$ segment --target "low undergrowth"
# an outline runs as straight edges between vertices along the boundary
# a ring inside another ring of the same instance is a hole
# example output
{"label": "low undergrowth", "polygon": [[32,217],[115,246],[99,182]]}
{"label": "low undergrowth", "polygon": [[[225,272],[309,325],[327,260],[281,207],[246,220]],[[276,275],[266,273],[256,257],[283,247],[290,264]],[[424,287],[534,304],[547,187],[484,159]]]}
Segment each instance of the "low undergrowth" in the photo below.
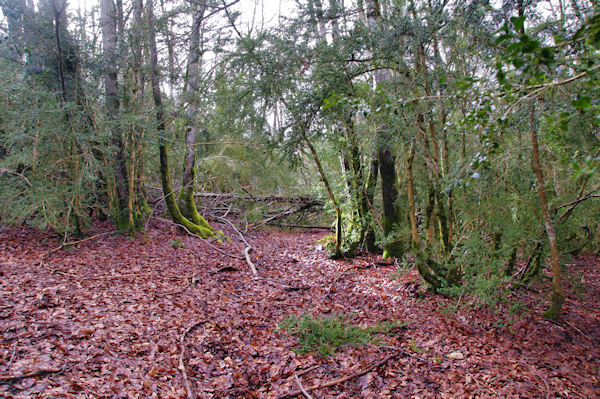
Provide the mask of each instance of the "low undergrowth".
{"label": "low undergrowth", "polygon": [[300,354],[316,351],[323,356],[330,356],[334,354],[337,349],[346,345],[366,345],[377,340],[377,334],[393,334],[405,324],[392,321],[381,322],[373,327],[361,327],[350,323],[349,318],[341,315],[337,315],[321,317],[316,317],[305,312],[302,316],[291,315],[279,324],[279,330],[286,330],[289,335],[298,338],[298,348],[293,350]]}

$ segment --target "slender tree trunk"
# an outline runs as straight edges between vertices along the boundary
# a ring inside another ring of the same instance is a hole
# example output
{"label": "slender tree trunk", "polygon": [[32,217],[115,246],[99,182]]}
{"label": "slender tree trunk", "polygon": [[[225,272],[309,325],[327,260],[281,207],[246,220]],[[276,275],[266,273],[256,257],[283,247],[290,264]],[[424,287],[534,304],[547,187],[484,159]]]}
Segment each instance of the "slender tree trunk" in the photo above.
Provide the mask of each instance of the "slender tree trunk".
{"label": "slender tree trunk", "polygon": [[321,36],[321,40],[326,41],[326,25],[324,13],[323,9],[323,5],[321,0],[309,0],[314,3],[314,7],[318,24],[320,36]]}
{"label": "slender tree trunk", "polygon": [[159,138],[159,155],[161,182],[163,193],[168,210],[174,222],[184,227],[191,232],[205,238],[215,235],[210,229],[203,226],[199,226],[183,216],[180,210],[172,188],[171,177],[169,168],[167,147],[165,135],[164,106],[163,107],[158,64],[158,55],[155,36],[153,6],[153,0],[147,0],[148,38],[148,43],[150,59],[150,77],[152,88],[152,92],[156,110],[157,127]]}
{"label": "slender tree trunk", "polygon": [[376,216],[372,210],[372,206],[379,173],[379,165],[377,157],[373,157],[371,161],[368,178],[365,184],[364,191],[362,197],[362,202],[361,206],[362,210],[362,217],[366,219],[365,222],[364,241],[368,252],[373,253],[377,253],[379,249],[376,244],[376,237],[374,228],[374,224],[376,220]]}
{"label": "slender tree trunk", "polygon": [[540,201],[540,205],[546,231],[550,245],[551,253],[551,269],[553,277],[552,284],[551,306],[543,315],[550,319],[555,320],[559,319],[561,314],[564,297],[562,286],[562,279],[560,267],[560,258],[554,226],[548,210],[547,200],[544,183],[543,171],[541,165],[537,131],[537,123],[535,119],[535,107],[532,103],[530,114],[531,118],[530,123],[532,148],[533,170],[536,176]]}
{"label": "slender tree trunk", "polygon": [[101,18],[102,38],[104,54],[104,70],[105,104],[108,122],[115,153],[113,162],[114,174],[114,182],[116,186],[116,196],[111,207],[113,220],[119,229],[129,229],[132,233],[135,229],[126,213],[129,206],[127,172],[124,153],[125,153],[122,132],[118,120],[119,111],[118,84],[117,58],[115,53],[117,44],[116,27],[116,12],[113,0],[101,0]]}
{"label": "slender tree trunk", "polygon": [[359,147],[352,115],[347,113],[345,127],[343,128],[347,141],[347,147],[343,152],[343,162],[345,177],[351,210],[351,219],[348,232],[358,231],[358,234],[348,234],[348,238],[353,237],[355,238],[351,241],[347,239],[347,249],[346,253],[349,257],[355,252],[356,248],[363,243],[366,233],[369,229],[372,219],[369,215],[370,211],[368,206],[362,206],[365,202],[365,188],[364,173],[362,165]]}
{"label": "slender tree trunk", "polygon": [[426,235],[427,245],[431,247],[434,243],[435,217],[434,219],[435,211],[435,195],[434,188],[431,182],[432,181],[428,181],[428,201],[425,210]]}
{"label": "slender tree trunk", "polygon": [[58,75],[60,86],[62,99],[66,101],[67,97],[65,80],[65,76],[63,62],[64,61],[60,30],[61,32],[61,20],[67,4],[65,0],[64,0],[59,4],[56,3],[57,0],[52,0],[52,3],[54,18],[55,38],[57,47]]}
{"label": "slender tree trunk", "polygon": [[339,258],[343,256],[340,245],[342,241],[342,228],[341,224],[342,220],[342,214],[341,209],[331,187],[324,171],[317,153],[314,147],[305,132],[305,129],[302,125],[300,128],[302,137],[307,144],[312,155],[320,175],[321,179],[327,190],[329,196],[334,206],[336,213],[336,239],[334,253],[332,257],[335,258]]}
{"label": "slender tree trunk", "polygon": [[407,177],[409,209],[409,215],[411,226],[412,248],[419,248],[418,228],[416,218],[416,210],[414,194],[413,162],[415,153],[414,142],[412,142],[410,150],[409,155],[407,159]]}
{"label": "slender tree trunk", "polygon": [[340,1],[339,5],[337,0],[330,0],[330,10],[329,14],[331,18],[332,32],[332,36],[335,41],[339,37],[340,31],[338,19],[340,15],[340,8],[343,7],[343,1]]}
{"label": "slender tree trunk", "polygon": [[[145,76],[143,68],[143,48],[144,36],[143,28],[144,24],[143,15],[143,11],[144,7],[143,0],[134,0],[134,8],[133,10],[134,20],[132,36],[133,69],[135,82],[134,85],[134,101],[133,106],[135,110],[141,110],[143,106],[145,89]],[[147,196],[144,182],[145,170],[145,163],[142,156],[138,156],[138,160],[134,164],[136,169],[134,174],[136,182],[134,190],[138,203],[140,213],[150,214],[151,210],[147,202]],[[133,134],[133,142],[134,151],[138,154],[143,154],[145,147],[145,143],[144,139],[145,131],[143,127],[138,125],[134,127]]]}
{"label": "slender tree trunk", "polygon": [[209,229],[211,228],[205,219],[199,214],[194,200],[194,196],[196,169],[195,165],[196,157],[197,128],[195,122],[197,117],[198,109],[197,103],[200,68],[201,54],[200,42],[201,38],[202,21],[206,8],[206,4],[200,4],[196,6],[195,15],[192,26],[192,33],[190,39],[190,44],[188,68],[188,80],[186,83],[188,98],[187,114],[188,124],[186,132],[186,143],[187,147],[184,162],[182,185],[183,186],[180,192],[179,204],[182,215],[197,225],[205,227]]}
{"label": "slender tree trunk", "polygon": [[[175,69],[175,52],[173,39],[172,34],[173,31],[172,26],[171,19],[167,19],[166,24],[166,28],[164,34],[165,43],[167,47],[168,71],[168,80],[169,94],[170,98],[174,99],[174,91],[177,79],[177,73]],[[165,0],[160,0],[161,10],[165,14]],[[189,2],[192,4],[202,4],[206,5],[206,3],[202,1],[198,2]]]}

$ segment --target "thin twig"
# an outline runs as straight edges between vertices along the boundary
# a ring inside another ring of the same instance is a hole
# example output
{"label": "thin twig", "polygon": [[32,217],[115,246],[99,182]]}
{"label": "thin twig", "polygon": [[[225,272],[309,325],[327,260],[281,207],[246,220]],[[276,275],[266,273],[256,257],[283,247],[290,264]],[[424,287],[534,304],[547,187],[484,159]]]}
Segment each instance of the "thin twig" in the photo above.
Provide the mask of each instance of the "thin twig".
{"label": "thin twig", "polygon": [[556,208],[557,210],[568,206],[569,207],[564,214],[560,216],[559,220],[561,221],[567,218],[580,203],[587,200],[591,198],[599,198],[600,194],[596,194],[600,190],[600,186],[599,186],[582,197],[578,198],[575,200],[561,205]]}
{"label": "thin twig", "polygon": [[252,247],[246,247],[244,251],[244,253],[246,261],[250,267],[252,272],[255,275],[253,276],[259,277],[258,272],[255,266],[251,260],[249,253],[252,251]]}
{"label": "thin twig", "polygon": [[30,186],[28,187],[33,187],[30,181],[21,173],[20,173],[10,170],[4,168],[0,168],[0,174],[3,173],[9,173],[20,177]]}
{"label": "thin twig", "polygon": [[294,378],[301,392],[306,398],[307,399],[313,399],[311,395],[306,391],[301,382],[297,374],[294,374]]}
{"label": "thin twig", "polygon": [[245,259],[255,277],[260,277],[257,270],[249,255],[253,248],[244,237],[240,230],[231,222],[229,220],[219,217],[219,219],[227,223],[236,231],[239,236],[241,240],[246,246],[244,253]]}
{"label": "thin twig", "polygon": [[586,76],[591,72],[596,70],[600,68],[600,64],[590,67],[590,69],[572,77],[561,81],[550,82],[546,84],[539,86],[535,86],[538,88],[525,95],[519,97],[519,99],[510,106],[504,114],[502,118],[505,119],[518,105],[524,101],[537,99],[544,91],[550,88],[564,85],[570,83]]}
{"label": "thin twig", "polygon": [[322,365],[320,364],[316,364],[296,374],[300,377],[320,367]]}
{"label": "thin twig", "polygon": [[176,223],[171,220],[165,218],[154,216],[155,219],[163,221],[182,228],[190,235],[197,238],[201,239],[203,244],[207,245],[212,248],[216,250],[220,253],[226,256],[237,259],[243,259],[245,258],[239,256],[228,253],[213,245],[206,240],[196,234],[193,233],[188,229],[184,226],[180,225]]}
{"label": "thin twig", "polygon": [[222,217],[216,217],[220,220],[230,225],[234,230],[239,235],[241,240],[246,246],[251,248],[251,246],[244,237],[240,230],[231,222],[228,220]]}
{"label": "thin twig", "polygon": [[545,385],[546,389],[546,399],[549,399],[551,394],[550,387],[547,380],[544,375],[540,373],[540,371],[536,369],[535,371],[542,380]]}
{"label": "thin twig", "polygon": [[13,376],[12,375],[4,376],[0,376],[0,381],[17,381],[22,379],[31,378],[42,376],[49,374],[63,373],[64,369],[63,368],[59,369],[41,369],[31,372]]}
{"label": "thin twig", "polygon": [[[393,358],[404,352],[396,351],[384,357],[384,359],[364,369],[350,375],[328,382],[307,388],[306,387],[306,391],[309,392],[318,389],[334,386],[349,380],[363,375],[383,365]],[[288,397],[294,397],[304,393],[300,390],[296,390],[278,397],[281,399]]]}
{"label": "thin twig", "polygon": [[5,371],[7,371],[12,363],[14,359],[16,353],[17,343],[16,341],[13,346],[13,351],[11,357],[9,361],[5,367]]}
{"label": "thin twig", "polygon": [[330,294],[333,287],[342,277],[345,273],[354,268],[355,268],[355,266],[351,266],[343,269],[340,274],[336,277],[334,279],[330,285],[322,299],[323,302]]}
{"label": "thin twig", "polygon": [[180,348],[179,365],[179,369],[182,373],[184,384],[188,399],[196,399],[197,397],[190,384],[189,377],[188,377],[184,361],[185,353],[185,341],[187,334],[197,327],[205,322],[204,320],[195,323],[188,327],[182,334],[180,338]]}
{"label": "thin twig", "polygon": [[105,280],[125,278],[150,276],[158,278],[167,279],[180,279],[182,276],[168,275],[157,275],[151,272],[146,273],[137,273],[117,275],[102,276],[84,277],[80,277],[84,280]]}
{"label": "thin twig", "polygon": [[594,343],[592,339],[590,338],[585,334],[578,328],[574,325],[565,320],[562,321],[568,326],[572,328],[576,331],[584,338],[589,342],[593,344]]}
{"label": "thin twig", "polygon": [[283,288],[287,291],[295,291],[306,290],[310,288],[306,286],[298,287],[292,286],[278,282],[274,280],[268,278],[262,277],[254,277],[254,280],[258,280],[265,281],[274,285],[276,285]]}
{"label": "thin twig", "polygon": [[78,244],[97,238],[101,236],[112,234],[114,232],[103,232],[80,240],[68,242],[66,242],[55,248],[50,250],[46,253],[40,256],[44,258],[55,252],[56,252],[65,247]]}
{"label": "thin twig", "polygon": [[172,295],[176,295],[182,293],[192,286],[192,281],[194,281],[195,277],[190,277],[186,279],[186,284],[183,288],[168,292],[160,293],[155,293],[155,296],[160,297],[162,297]]}

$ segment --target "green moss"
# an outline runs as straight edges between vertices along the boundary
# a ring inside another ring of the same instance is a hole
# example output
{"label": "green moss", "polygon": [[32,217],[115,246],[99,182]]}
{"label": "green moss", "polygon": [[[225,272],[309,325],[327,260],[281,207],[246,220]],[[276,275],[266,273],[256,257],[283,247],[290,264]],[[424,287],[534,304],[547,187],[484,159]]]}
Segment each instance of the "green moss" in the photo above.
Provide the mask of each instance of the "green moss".
{"label": "green moss", "polygon": [[564,302],[564,296],[555,292],[554,291],[551,298],[552,302],[550,308],[543,313],[543,317],[547,319],[557,321],[560,317],[562,311],[562,307]]}
{"label": "green moss", "polygon": [[172,189],[168,164],[167,150],[165,145],[161,144],[159,148],[160,152],[160,161],[161,183],[167,207],[170,214],[174,222],[184,227],[192,233],[204,238],[215,237],[214,233],[207,222],[198,214],[199,219],[197,220],[201,223],[195,223],[184,216],[181,212]]}
{"label": "green moss", "polygon": [[122,208],[118,200],[115,199],[111,205],[111,219],[113,223],[118,230],[122,232],[127,232],[131,235],[135,232],[131,230],[131,226],[130,224],[127,210]]}
{"label": "green moss", "polygon": [[[394,258],[399,258],[403,257],[405,253],[405,249],[403,241],[401,239],[388,237],[389,238],[384,244],[382,259]],[[397,229],[397,225],[394,220],[389,219],[391,218],[384,217],[383,220],[384,230],[389,232],[393,234],[393,230]]]}

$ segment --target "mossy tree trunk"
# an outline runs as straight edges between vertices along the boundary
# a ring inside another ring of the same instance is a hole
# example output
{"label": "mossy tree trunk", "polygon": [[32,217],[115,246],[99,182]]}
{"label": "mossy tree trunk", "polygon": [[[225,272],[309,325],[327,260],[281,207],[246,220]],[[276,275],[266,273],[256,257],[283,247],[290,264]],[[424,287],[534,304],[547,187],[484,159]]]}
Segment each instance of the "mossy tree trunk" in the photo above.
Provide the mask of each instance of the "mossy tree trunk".
{"label": "mossy tree trunk", "polygon": [[364,235],[365,246],[370,253],[375,253],[379,251],[379,249],[376,244],[376,237],[374,227],[374,223],[376,215],[373,214],[372,207],[379,171],[379,163],[377,157],[373,157],[370,164],[369,175],[366,182],[362,199],[361,208],[362,210],[361,215],[366,219]]}
{"label": "mossy tree trunk", "polygon": [[187,112],[188,124],[186,132],[186,151],[183,168],[182,188],[179,197],[179,205],[182,215],[197,225],[211,230],[211,226],[198,212],[194,198],[196,170],[195,162],[196,160],[196,149],[197,133],[196,118],[199,111],[197,103],[201,55],[200,41],[201,39],[202,23],[207,4],[203,3],[196,6],[195,16],[192,27],[192,34],[190,38],[190,44],[188,68],[187,92],[188,102]]}
{"label": "mossy tree trunk", "polygon": [[383,212],[383,227],[386,238],[386,242],[383,249],[383,258],[400,257],[404,254],[404,246],[401,240],[397,238],[390,239],[390,235],[396,230],[401,219],[400,212],[396,202],[398,199],[398,182],[395,163],[395,156],[393,151],[389,144],[389,137],[385,134],[381,134],[378,140],[378,152],[379,170],[381,181]]}
{"label": "mossy tree trunk", "polygon": [[191,232],[205,238],[215,236],[211,229],[205,226],[199,225],[188,219],[182,214],[177,203],[172,187],[165,133],[164,111],[160,86],[157,51],[154,26],[153,0],[147,0],[147,14],[149,30],[148,39],[148,43],[150,59],[150,78],[152,87],[153,99],[155,104],[156,112],[157,127],[159,138],[159,153],[161,184],[166,204],[171,217],[174,222],[182,226]]}
{"label": "mossy tree trunk", "polygon": [[[352,256],[358,246],[365,242],[365,237],[369,237],[370,243],[366,245],[369,252],[374,246],[375,239],[373,234],[368,234],[373,232],[372,226],[373,218],[370,210],[369,203],[372,203],[378,170],[378,166],[370,170],[370,173],[366,180],[358,143],[354,125],[351,114],[347,118],[346,131],[347,147],[343,157],[343,162],[346,175],[346,183],[351,205],[351,221],[349,225],[350,230],[347,236],[347,244],[345,250],[347,256]],[[351,236],[353,241],[348,241]]]}
{"label": "mossy tree trunk", "polygon": [[[397,238],[389,237],[396,228],[401,220],[400,211],[396,203],[398,196],[398,181],[396,173],[395,160],[395,155],[393,149],[390,144],[393,138],[390,131],[390,124],[382,121],[379,127],[376,140],[377,154],[379,165],[379,172],[381,181],[383,214],[383,228],[386,239],[383,250],[383,258],[400,257],[404,254],[404,246],[401,240]],[[377,0],[372,0],[369,4],[369,8],[367,14],[369,26],[374,28],[378,22],[382,19],[380,4]],[[380,69],[374,72],[375,84],[381,85],[391,81],[390,71],[386,69]]]}

